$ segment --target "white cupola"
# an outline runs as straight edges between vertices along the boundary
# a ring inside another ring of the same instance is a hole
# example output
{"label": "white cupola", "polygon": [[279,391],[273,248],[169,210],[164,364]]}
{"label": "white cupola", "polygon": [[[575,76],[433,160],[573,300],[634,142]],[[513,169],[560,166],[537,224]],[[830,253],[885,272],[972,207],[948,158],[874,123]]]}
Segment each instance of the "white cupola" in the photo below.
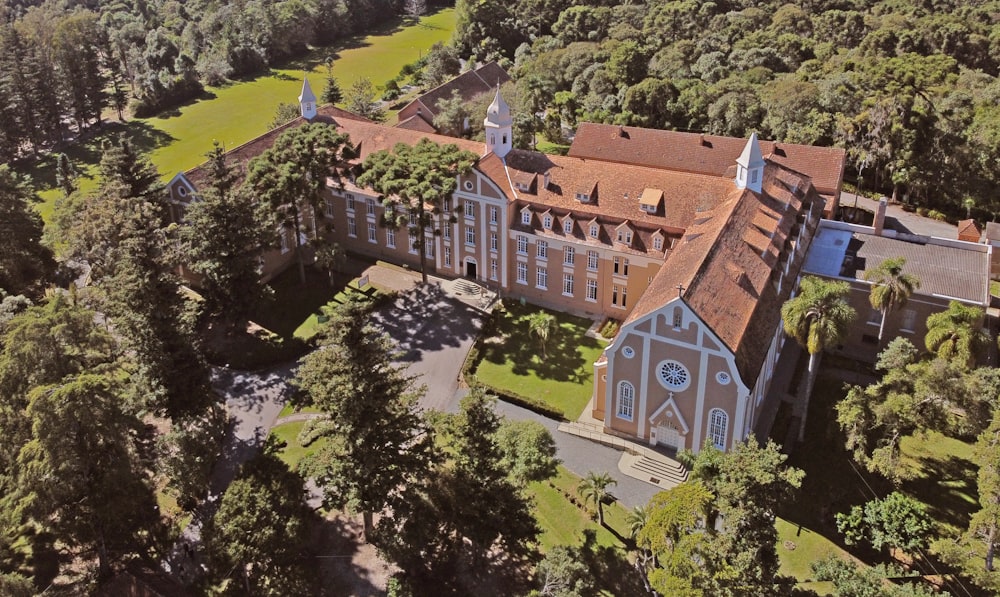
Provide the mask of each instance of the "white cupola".
{"label": "white cupola", "polygon": [[758,193],[762,191],[763,169],[765,164],[756,132],[753,132],[742,153],[736,161],[737,167],[736,184],[738,188],[747,188]]}
{"label": "white cupola", "polygon": [[310,86],[308,78],[304,78],[302,90],[298,98],[300,106],[300,113],[302,117],[308,120],[312,120],[316,116],[317,112],[316,105],[317,99]]}
{"label": "white cupola", "polygon": [[498,84],[495,97],[488,110],[484,123],[486,142],[486,154],[492,152],[502,159],[512,150],[512,120],[509,107],[500,94],[500,88]]}

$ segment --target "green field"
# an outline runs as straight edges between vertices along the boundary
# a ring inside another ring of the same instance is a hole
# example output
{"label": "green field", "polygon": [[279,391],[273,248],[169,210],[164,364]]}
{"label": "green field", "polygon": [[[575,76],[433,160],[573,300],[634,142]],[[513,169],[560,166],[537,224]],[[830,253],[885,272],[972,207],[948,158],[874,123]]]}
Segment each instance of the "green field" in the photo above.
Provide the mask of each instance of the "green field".
{"label": "green field", "polygon": [[[85,176],[80,180],[82,189],[94,188],[94,166],[99,160],[99,150],[102,138],[124,130],[147,152],[165,180],[204,161],[204,154],[211,149],[214,140],[220,141],[227,148],[233,148],[266,132],[279,102],[297,102],[304,75],[309,75],[315,93],[322,93],[325,76],[325,60],[334,58],[333,73],[344,90],[358,78],[367,77],[378,86],[395,76],[404,65],[416,61],[435,43],[449,41],[456,22],[454,8],[440,10],[417,21],[397,19],[380,27],[369,35],[350,38],[335,46],[314,49],[306,56],[255,78],[207,88],[205,97],[153,118],[131,120],[123,125],[114,122],[99,134],[65,151]],[[61,193],[54,186],[53,160],[46,160],[30,171],[44,200],[38,209],[46,220],[50,217],[54,203]]]}

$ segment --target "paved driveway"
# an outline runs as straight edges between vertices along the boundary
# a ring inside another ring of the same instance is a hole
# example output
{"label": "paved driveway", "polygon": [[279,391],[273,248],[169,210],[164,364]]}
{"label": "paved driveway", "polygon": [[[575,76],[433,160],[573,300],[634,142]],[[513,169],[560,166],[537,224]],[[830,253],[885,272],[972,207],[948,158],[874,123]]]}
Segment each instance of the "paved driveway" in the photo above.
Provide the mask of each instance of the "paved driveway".
{"label": "paved driveway", "polygon": [[373,315],[373,321],[395,341],[401,353],[396,360],[407,365],[410,373],[421,376],[418,382],[427,386],[427,393],[420,403],[421,408],[453,412],[457,410],[456,393],[463,363],[482,326],[482,312],[446,294],[437,284],[416,287],[402,293],[396,301]]}

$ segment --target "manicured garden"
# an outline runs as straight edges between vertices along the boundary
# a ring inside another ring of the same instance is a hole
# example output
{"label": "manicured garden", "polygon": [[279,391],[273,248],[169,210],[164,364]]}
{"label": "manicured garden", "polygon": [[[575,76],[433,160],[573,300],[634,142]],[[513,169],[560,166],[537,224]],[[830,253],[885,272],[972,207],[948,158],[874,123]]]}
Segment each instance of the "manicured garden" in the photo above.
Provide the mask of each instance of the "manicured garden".
{"label": "manicured garden", "polygon": [[[309,75],[317,95],[322,91],[327,58],[334,59],[333,73],[344,89],[359,78],[367,77],[378,87],[395,76],[404,65],[416,61],[436,42],[447,42],[455,26],[456,16],[454,9],[445,8],[423,17],[419,21],[396,19],[365,36],[350,38],[333,47],[316,48],[304,57],[254,78],[207,89],[205,97],[153,118],[137,119],[104,127],[104,131],[66,149],[66,153],[85,177],[80,180],[81,188],[87,190],[94,187],[93,176],[100,158],[101,143],[110,136],[123,131],[132,138],[138,147],[150,153],[151,160],[165,180],[204,161],[204,154],[210,150],[215,139],[231,149],[267,131],[278,103],[294,103],[301,89],[303,75]],[[46,159],[30,172],[45,202],[38,207],[46,221],[51,215],[54,203],[61,193],[55,186],[54,159]]]}
{"label": "manicured garden", "polygon": [[470,369],[470,382],[481,383],[500,396],[569,420],[577,420],[589,401],[593,390],[593,365],[605,347],[607,342],[585,335],[594,321],[560,312],[544,310],[556,318],[556,326],[543,345],[530,331],[529,317],[541,308],[514,302],[505,302],[506,308],[504,313],[496,317],[495,329],[487,331],[477,344],[473,365]]}

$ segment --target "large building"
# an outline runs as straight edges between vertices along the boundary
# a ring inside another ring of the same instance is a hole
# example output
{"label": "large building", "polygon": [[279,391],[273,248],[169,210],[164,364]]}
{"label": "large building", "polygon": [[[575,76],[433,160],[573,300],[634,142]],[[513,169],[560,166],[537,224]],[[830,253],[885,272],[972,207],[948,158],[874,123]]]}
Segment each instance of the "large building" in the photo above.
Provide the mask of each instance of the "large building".
{"label": "large building", "polygon": [[[427,138],[460,146],[481,156],[444,208],[439,234],[428,233],[424,247],[431,272],[448,277],[466,276],[510,296],[558,309],[621,320],[620,332],[594,366],[593,415],[604,422],[605,430],[655,444],[698,450],[706,441],[727,450],[749,435],[757,424],[783,338],[779,307],[790,296],[823,211],[837,201],[844,161],[842,150],[744,140],[614,126],[584,124],[567,157],[512,148],[512,116],[498,89],[485,117],[486,143],[377,124],[330,106],[317,108],[307,82],[300,99],[303,116],[226,154],[242,170],[284,130],[310,122],[324,122],[349,136],[360,162],[371,153]],[[383,208],[378,194],[345,180],[341,188],[331,188],[322,216],[334,240],[356,253],[416,267],[420,260],[406,226],[395,230],[380,225]],[[169,183],[177,219],[207,176],[201,167],[178,175]],[[283,247],[264,254],[265,276],[290,264],[294,238],[284,238]]]}

